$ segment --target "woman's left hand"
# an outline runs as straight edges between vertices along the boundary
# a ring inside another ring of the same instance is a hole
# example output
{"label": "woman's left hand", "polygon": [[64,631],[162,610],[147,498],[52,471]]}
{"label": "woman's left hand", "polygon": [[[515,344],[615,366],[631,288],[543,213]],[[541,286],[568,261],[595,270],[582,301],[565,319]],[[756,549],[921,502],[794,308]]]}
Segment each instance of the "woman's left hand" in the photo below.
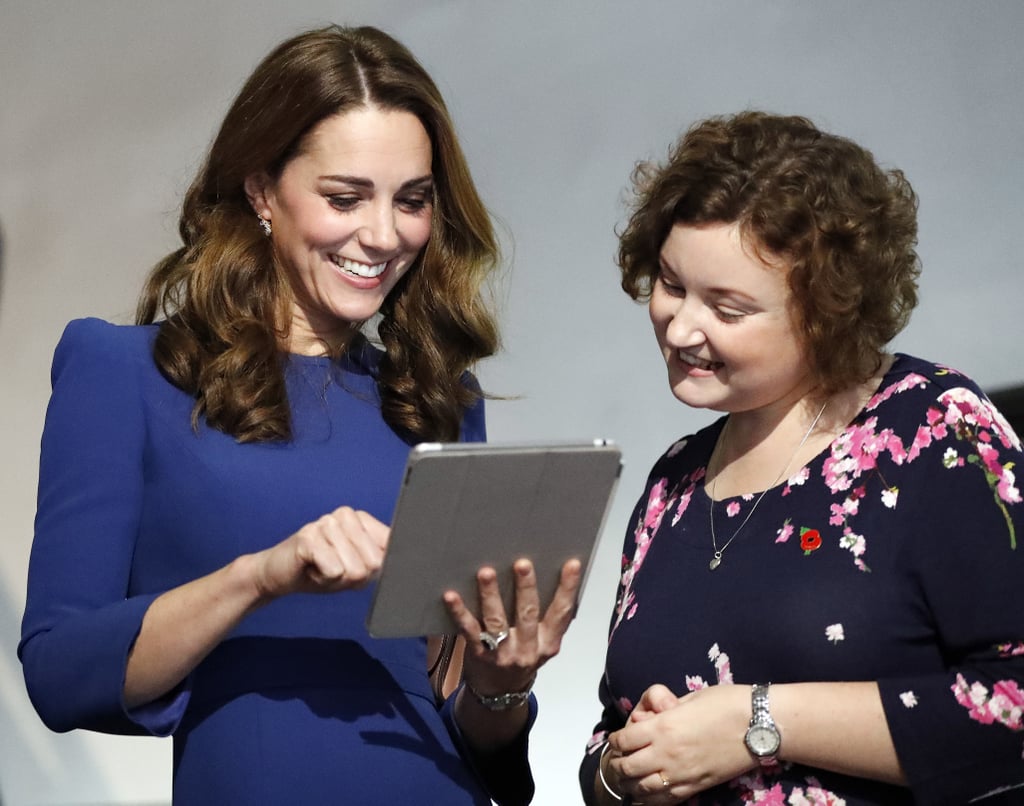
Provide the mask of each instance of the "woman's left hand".
{"label": "woman's left hand", "polygon": [[678,698],[664,685],[655,685],[646,690],[623,728],[609,735],[609,758],[605,763],[616,790],[648,806],[675,804],[711,787],[734,778],[758,766],[743,740],[750,716],[750,687],[739,685],[717,685],[698,690]]}
{"label": "woman's left hand", "polygon": [[[477,577],[482,619],[482,625],[455,591],[445,593],[444,601],[466,644],[463,665],[464,678],[476,693],[486,696],[523,691],[530,687],[538,669],[559,651],[562,638],[575,615],[582,567],[578,560],[569,560],[562,568],[559,585],[552,601],[542,616],[535,572],[530,560],[520,559],[513,566],[515,585],[514,618],[509,618],[502,601],[496,571],[489,567],[480,568]],[[489,637],[494,648],[485,644]]]}

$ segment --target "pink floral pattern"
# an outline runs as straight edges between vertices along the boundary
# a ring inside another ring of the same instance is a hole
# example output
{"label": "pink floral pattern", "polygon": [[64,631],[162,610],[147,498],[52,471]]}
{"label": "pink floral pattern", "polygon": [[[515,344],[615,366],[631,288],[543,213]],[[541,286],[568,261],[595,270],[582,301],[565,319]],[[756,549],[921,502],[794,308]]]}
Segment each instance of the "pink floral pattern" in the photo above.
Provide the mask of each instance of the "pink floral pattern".
{"label": "pink floral pattern", "polygon": [[[950,370],[904,356],[851,424],[840,432],[825,452],[768,493],[719,570],[710,570],[709,506],[703,481],[721,421],[675,444],[654,468],[627,537],[602,696],[607,728],[616,729],[646,687],[657,681],[683,694],[735,682],[877,678],[897,745],[915,741],[919,777],[926,752],[947,756],[951,736],[965,748],[963,802],[987,793],[991,759],[982,756],[997,741],[1024,760],[1024,625],[1024,594],[1014,593],[1024,557],[1016,543],[1024,508],[1015,465],[1022,461],[1020,439],[971,382]],[[857,796],[837,774],[785,762],[775,768],[758,769],[690,799],[694,806],[749,803],[839,806],[846,799],[884,803],[901,796],[880,783]],[[712,511],[721,534],[732,534],[760,495],[727,498]],[[906,646],[907,636],[922,636],[940,633],[942,659],[931,661],[929,646]],[[876,669],[899,670],[903,652],[913,672],[899,678]],[[655,539],[659,541],[654,561],[646,563]],[[989,733],[989,741],[971,741],[980,732]],[[764,655],[782,642],[781,655]]]}
{"label": "pink floral pattern", "polygon": [[1003,680],[994,684],[991,694],[987,688],[979,682],[969,684],[962,674],[957,674],[952,690],[957,702],[967,709],[971,718],[983,724],[1000,724],[1014,731],[1024,731],[1024,693],[1013,680]]}
{"label": "pink floral pattern", "polygon": [[1013,521],[1006,508],[1007,504],[1021,503],[1022,497],[1012,470],[1013,462],[1002,460],[1001,450],[1012,449],[1019,451],[1021,446],[1020,440],[999,412],[969,389],[955,388],[944,393],[939,399],[946,409],[934,408],[929,411],[929,423],[936,438],[945,437],[947,428],[955,434],[957,440],[963,443],[966,457],[956,456],[956,462],[951,461],[948,450],[942,459],[949,469],[973,465],[982,471],[993,494],[994,503],[1000,509],[1007,524],[1011,548],[1016,548],[1016,535]]}
{"label": "pink floral pattern", "polygon": [[[646,506],[634,530],[634,551],[631,559],[623,555],[619,597],[616,604],[614,621],[609,636],[609,643],[620,623],[633,617],[638,605],[633,588],[635,580],[641,569],[655,535],[660,527],[665,513],[675,507],[673,525],[681,518],[690,503],[694,491],[705,474],[705,468],[699,468],[670,489],[668,479],[662,477],[651,486]],[[680,440],[669,450],[677,452],[685,446],[687,440]]]}
{"label": "pink floral pattern", "polygon": [[845,806],[846,801],[834,793],[822,788],[815,778],[808,778],[808,785],[805,790],[796,786],[786,802],[787,806]]}
{"label": "pink floral pattern", "polygon": [[846,800],[834,793],[823,788],[817,778],[813,776],[806,777],[804,786],[793,787],[787,796],[785,789],[782,784],[771,779],[771,774],[761,770],[756,770],[734,780],[729,786],[734,789],[742,802],[764,806],[845,806]]}
{"label": "pink floral pattern", "polygon": [[[963,454],[948,446],[937,460],[949,471],[975,467],[982,471],[993,494],[993,504],[1000,509],[1007,526],[1011,548],[1016,548],[1015,526],[1005,505],[1022,501],[1013,470],[1013,462],[1002,458],[1000,448],[1019,451],[1022,444],[1005,419],[984,399],[968,388],[958,387],[944,392],[926,413],[926,422],[920,425],[908,449],[890,427],[879,430],[877,416],[868,416],[862,422],[851,425],[836,438],[823,466],[825,484],[841,500],[830,505],[829,525],[842,528],[841,546],[851,551],[856,567],[865,572],[870,570],[864,559],[867,547],[866,536],[854,533],[849,521],[856,517],[867,492],[867,478],[878,476],[881,482],[880,502],[888,509],[896,509],[899,498],[899,489],[886,483],[877,467],[885,454],[898,466],[922,459],[932,445],[952,434],[963,444]],[[929,383],[923,375],[911,373],[873,395],[865,410],[870,412],[895,395]]]}
{"label": "pink floral pattern", "polygon": [[[884,508],[894,511],[899,501],[899,489],[887,483],[878,468],[881,457],[887,456],[898,466],[929,456],[928,449],[952,433],[963,446],[962,453],[948,446],[936,460],[949,470],[976,468],[982,472],[993,494],[993,503],[1000,510],[1007,525],[1010,547],[1016,548],[1015,526],[1005,506],[1022,502],[1011,461],[1003,459],[1000,449],[1020,450],[1022,444],[1005,419],[989,402],[964,386],[946,390],[929,410],[908,449],[892,428],[879,428],[877,416],[869,414],[894,396],[929,384],[928,378],[918,373],[908,373],[873,395],[864,410],[869,415],[849,426],[834,440],[823,465],[824,483],[838,500],[830,504],[828,524],[842,530],[838,545],[851,553],[855,567],[864,572],[871,571],[865,560],[869,537],[854,530],[853,523],[868,492],[868,479],[878,477],[882,483],[878,497]],[[702,466],[670,488],[668,478],[658,479],[650,489],[646,508],[636,524],[633,558],[624,557],[619,599],[612,634],[622,620],[632,618],[638,604],[632,587],[666,511],[674,510],[671,522],[674,527],[688,509],[695,491],[707,472]],[[810,480],[810,467],[803,467],[788,479],[781,492],[784,497]],[[742,512],[740,500],[749,503],[754,497],[746,494],[725,504],[726,516],[733,519]],[[795,528],[788,518],[776,532],[776,543],[787,543]],[[688,439],[681,439],[672,446],[665,456],[674,457],[686,447]],[[942,374],[959,374],[944,367],[939,370]],[[806,540],[801,547],[807,552]]]}
{"label": "pink floral pattern", "polygon": [[608,740],[608,731],[602,730],[594,733],[588,740],[586,746],[586,753],[589,755],[593,754],[599,751]]}

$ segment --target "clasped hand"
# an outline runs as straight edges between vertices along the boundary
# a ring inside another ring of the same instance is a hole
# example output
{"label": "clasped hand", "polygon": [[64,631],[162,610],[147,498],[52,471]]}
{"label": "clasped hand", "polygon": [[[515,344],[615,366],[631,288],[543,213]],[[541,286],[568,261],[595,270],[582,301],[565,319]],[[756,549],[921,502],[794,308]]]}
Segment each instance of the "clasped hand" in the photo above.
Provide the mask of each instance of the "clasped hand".
{"label": "clasped hand", "polygon": [[663,685],[654,685],[645,691],[623,728],[609,735],[608,757],[603,761],[607,781],[616,791],[646,806],[660,806],[677,803],[713,786],[732,779],[757,766],[756,762],[746,749],[743,738],[750,714],[749,686],[716,685],[678,697]]}

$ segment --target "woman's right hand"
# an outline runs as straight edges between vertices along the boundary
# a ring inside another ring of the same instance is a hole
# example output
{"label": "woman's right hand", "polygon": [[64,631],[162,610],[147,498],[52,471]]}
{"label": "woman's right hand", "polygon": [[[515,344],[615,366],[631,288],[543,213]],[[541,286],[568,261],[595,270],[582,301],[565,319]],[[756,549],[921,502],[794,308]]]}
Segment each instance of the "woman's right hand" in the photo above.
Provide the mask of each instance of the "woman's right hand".
{"label": "woman's right hand", "polygon": [[308,592],[326,593],[362,587],[379,574],[391,529],[365,512],[344,506],[306,525],[273,547],[256,553],[244,555],[219,570],[171,590],[156,598],[148,609],[128,660],[124,689],[125,704],[131,708],[152,701],[172,689],[252,611],[274,599],[291,593]]}
{"label": "woman's right hand", "polygon": [[379,575],[391,529],[367,512],[343,506],[304,526],[280,543],[253,556],[256,587],[263,602],[292,593],[326,593],[363,587]]}

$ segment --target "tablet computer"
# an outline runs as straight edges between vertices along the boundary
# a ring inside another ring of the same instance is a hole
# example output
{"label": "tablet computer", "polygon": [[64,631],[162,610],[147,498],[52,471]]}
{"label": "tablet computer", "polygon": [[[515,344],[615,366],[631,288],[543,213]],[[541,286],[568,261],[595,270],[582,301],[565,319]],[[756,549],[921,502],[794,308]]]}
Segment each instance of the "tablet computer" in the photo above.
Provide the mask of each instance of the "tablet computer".
{"label": "tablet computer", "polygon": [[597,440],[573,444],[427,443],[411,449],[393,519],[389,543],[367,620],[368,631],[375,637],[411,637],[456,632],[456,628],[441,598],[446,590],[458,591],[467,605],[480,618],[476,573],[483,565],[495,568],[507,612],[514,623],[513,562],[524,556],[535,565],[543,614],[555,593],[563,564],[572,557],[581,560],[584,584],[621,470],[621,450],[609,441]]}

